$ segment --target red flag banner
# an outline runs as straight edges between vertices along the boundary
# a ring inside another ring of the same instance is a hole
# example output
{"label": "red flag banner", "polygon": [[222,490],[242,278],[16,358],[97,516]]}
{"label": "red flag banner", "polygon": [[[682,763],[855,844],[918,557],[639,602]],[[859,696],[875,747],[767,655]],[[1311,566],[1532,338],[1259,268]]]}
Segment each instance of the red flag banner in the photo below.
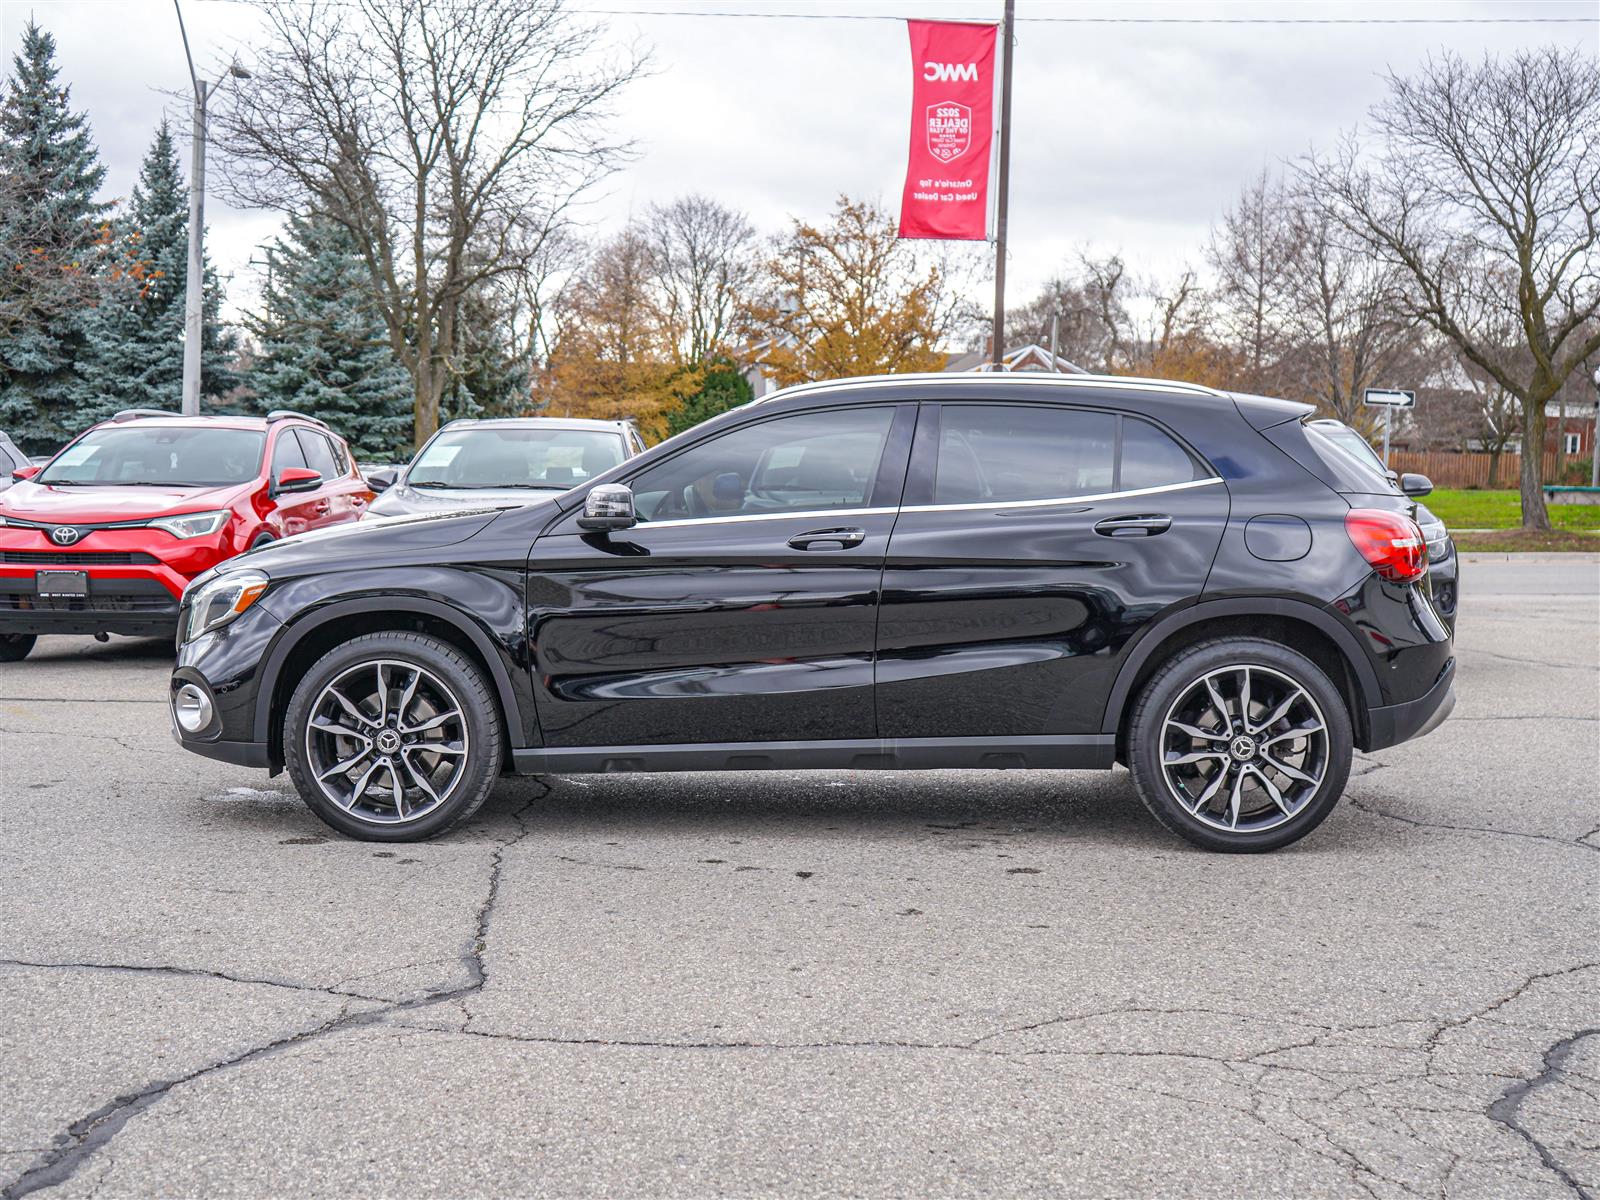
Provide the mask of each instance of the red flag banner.
{"label": "red flag banner", "polygon": [[902,200],[899,236],[903,238],[978,240],[986,239],[997,34],[997,25],[908,20],[913,70],[912,117],[908,166]]}

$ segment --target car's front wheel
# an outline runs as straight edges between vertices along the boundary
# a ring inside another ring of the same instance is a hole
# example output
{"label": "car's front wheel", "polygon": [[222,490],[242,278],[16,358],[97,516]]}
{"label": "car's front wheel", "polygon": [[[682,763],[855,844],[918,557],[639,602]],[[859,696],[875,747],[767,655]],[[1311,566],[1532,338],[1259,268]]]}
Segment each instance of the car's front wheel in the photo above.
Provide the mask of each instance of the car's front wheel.
{"label": "car's front wheel", "polygon": [[1128,762],[1141,800],[1163,824],[1191,842],[1214,851],[1253,852],[1277,849],[1306,835],[1328,816],[1345,789],[1353,751],[1351,724],[1345,702],[1326,674],[1305,656],[1281,644],[1258,638],[1207,641],[1185,649],[1160,668],[1144,687],[1128,722]]}
{"label": "car's front wheel", "polygon": [[0,635],[0,662],[16,662],[26,658],[36,644],[36,635],[26,634]]}
{"label": "car's front wheel", "polygon": [[458,649],[441,640],[412,632],[385,632],[358,637],[330,651],[299,681],[286,712],[283,738],[286,766],[301,797],[324,822],[348,836],[375,841],[415,841],[435,836],[469,817],[486,799],[500,771],[503,741],[497,706],[482,671]]}

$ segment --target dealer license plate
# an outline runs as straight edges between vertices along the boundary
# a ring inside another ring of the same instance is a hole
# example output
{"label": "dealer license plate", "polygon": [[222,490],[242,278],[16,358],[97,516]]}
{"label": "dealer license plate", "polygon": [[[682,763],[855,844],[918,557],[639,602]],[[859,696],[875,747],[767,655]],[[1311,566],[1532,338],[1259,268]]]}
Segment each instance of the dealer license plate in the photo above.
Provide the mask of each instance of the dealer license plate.
{"label": "dealer license plate", "polygon": [[85,571],[41,571],[36,574],[36,590],[39,597],[74,598],[86,598],[88,594],[88,576]]}

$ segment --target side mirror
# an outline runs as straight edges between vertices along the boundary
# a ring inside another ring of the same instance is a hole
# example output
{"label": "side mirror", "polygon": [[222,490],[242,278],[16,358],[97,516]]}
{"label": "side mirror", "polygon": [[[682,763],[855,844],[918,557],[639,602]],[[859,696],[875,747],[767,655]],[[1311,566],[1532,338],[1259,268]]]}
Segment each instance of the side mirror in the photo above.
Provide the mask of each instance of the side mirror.
{"label": "side mirror", "polygon": [[1406,473],[1400,476],[1399,482],[1400,490],[1406,495],[1416,497],[1423,497],[1429,495],[1433,489],[1432,481],[1426,476],[1415,473]]}
{"label": "side mirror", "polygon": [[745,498],[745,488],[741,476],[735,472],[725,472],[715,476],[712,486],[712,498],[719,505],[733,507],[742,504]]}
{"label": "side mirror", "polygon": [[605,532],[631,528],[637,523],[633,494],[630,488],[621,484],[603,484],[591,488],[585,498],[583,515],[578,519],[578,528],[591,532]]}
{"label": "side mirror", "polygon": [[12,478],[17,481],[25,481],[31,479],[41,471],[42,467],[35,465],[30,465],[13,470],[12,474]]}
{"label": "side mirror", "polygon": [[278,476],[273,489],[275,495],[315,491],[322,486],[322,477],[319,472],[303,468],[286,468]]}
{"label": "side mirror", "polygon": [[394,469],[384,468],[373,471],[366,476],[366,483],[373,492],[380,493],[387,490],[393,486],[397,480],[398,474]]}

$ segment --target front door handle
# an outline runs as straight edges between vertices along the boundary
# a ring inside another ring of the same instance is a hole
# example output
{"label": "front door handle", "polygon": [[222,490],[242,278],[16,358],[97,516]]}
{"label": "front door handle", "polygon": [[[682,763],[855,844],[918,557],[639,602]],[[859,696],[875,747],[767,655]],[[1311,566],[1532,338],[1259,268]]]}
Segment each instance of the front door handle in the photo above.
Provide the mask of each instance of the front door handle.
{"label": "front door handle", "polygon": [[798,550],[829,550],[844,549],[861,544],[864,540],[866,535],[864,530],[857,528],[836,528],[810,531],[788,538],[788,546]]}
{"label": "front door handle", "polygon": [[1152,536],[1165,532],[1172,524],[1170,516],[1157,514],[1142,514],[1107,518],[1096,523],[1094,528],[1097,533],[1111,537]]}

